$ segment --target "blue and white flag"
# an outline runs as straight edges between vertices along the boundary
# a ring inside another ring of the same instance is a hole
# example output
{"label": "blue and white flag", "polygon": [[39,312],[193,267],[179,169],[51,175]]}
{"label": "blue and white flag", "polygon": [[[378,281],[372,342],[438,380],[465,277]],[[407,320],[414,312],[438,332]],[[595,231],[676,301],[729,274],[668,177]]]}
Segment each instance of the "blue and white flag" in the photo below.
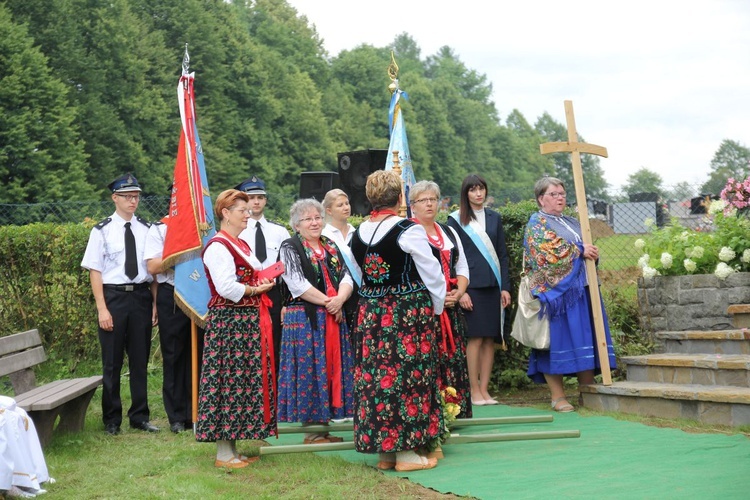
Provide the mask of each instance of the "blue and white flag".
{"label": "blue and white flag", "polygon": [[396,89],[393,93],[390,104],[389,111],[389,124],[390,140],[386,159],[385,170],[391,170],[393,167],[393,152],[398,151],[399,164],[402,171],[402,178],[404,186],[404,192],[408,208],[409,192],[411,187],[416,181],[412,166],[407,137],[405,124],[403,118],[399,101],[402,95],[404,99],[408,99],[408,94],[398,88],[398,80],[395,80]]}

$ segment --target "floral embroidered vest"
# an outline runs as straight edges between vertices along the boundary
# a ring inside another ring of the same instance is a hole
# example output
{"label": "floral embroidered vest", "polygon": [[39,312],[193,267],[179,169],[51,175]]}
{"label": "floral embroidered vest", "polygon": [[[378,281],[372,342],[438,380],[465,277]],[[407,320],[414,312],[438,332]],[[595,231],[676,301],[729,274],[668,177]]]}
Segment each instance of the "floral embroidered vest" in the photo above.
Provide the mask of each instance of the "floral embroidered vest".
{"label": "floral embroidered vest", "polygon": [[[257,273],[231,243],[221,237],[213,237],[207,244],[205,248],[214,243],[223,245],[230,253],[234,260],[237,281],[245,285],[254,286],[258,285]],[[260,307],[261,295],[251,296],[245,296],[238,302],[234,302],[223,297],[217,293],[208,268],[204,266],[208,282],[211,295],[208,305],[209,308],[216,307]]]}
{"label": "floral embroidered vest", "polygon": [[365,297],[381,297],[388,294],[400,295],[426,289],[410,254],[403,251],[398,244],[398,239],[405,230],[416,223],[405,219],[400,221],[390,229],[380,241],[368,247],[368,242],[363,241],[358,230],[352,240],[352,250],[356,260],[363,273],[363,279],[359,294]]}

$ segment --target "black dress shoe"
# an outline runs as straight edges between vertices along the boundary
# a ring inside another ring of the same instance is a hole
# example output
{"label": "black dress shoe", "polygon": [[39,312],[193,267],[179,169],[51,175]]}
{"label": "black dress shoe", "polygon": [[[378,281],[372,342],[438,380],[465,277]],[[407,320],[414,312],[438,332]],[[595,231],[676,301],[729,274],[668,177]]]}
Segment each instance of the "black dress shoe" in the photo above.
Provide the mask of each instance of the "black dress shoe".
{"label": "black dress shoe", "polygon": [[170,425],[170,431],[176,434],[182,432],[184,432],[186,429],[185,425],[181,422],[176,422]]}
{"label": "black dress shoe", "polygon": [[119,425],[115,424],[106,424],[105,428],[105,432],[110,435],[117,435],[121,433],[121,429]]}
{"label": "black dress shoe", "polygon": [[155,433],[160,431],[160,429],[147,421],[143,421],[145,422],[135,423],[136,424],[131,423],[131,428],[134,429],[141,430],[147,432]]}

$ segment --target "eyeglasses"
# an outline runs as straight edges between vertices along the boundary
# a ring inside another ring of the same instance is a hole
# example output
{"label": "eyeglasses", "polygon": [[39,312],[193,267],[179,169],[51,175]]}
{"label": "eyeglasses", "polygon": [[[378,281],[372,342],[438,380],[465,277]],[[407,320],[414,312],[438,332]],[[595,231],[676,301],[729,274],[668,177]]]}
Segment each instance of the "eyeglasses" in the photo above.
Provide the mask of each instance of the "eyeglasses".
{"label": "eyeglasses", "polygon": [[434,197],[430,197],[432,198],[424,198],[416,200],[412,203],[419,204],[436,204],[438,201],[438,199]]}
{"label": "eyeglasses", "polygon": [[252,215],[252,210],[250,209],[238,209],[234,208],[236,209],[230,209],[233,211],[238,211],[244,214],[251,215]]}
{"label": "eyeglasses", "polygon": [[140,195],[130,195],[120,194],[115,194],[119,197],[124,198],[129,202],[138,201],[140,200]]}
{"label": "eyeglasses", "polygon": [[310,224],[310,223],[314,222],[318,223],[322,222],[323,218],[319,216],[315,216],[317,217],[311,217],[300,219],[300,223]]}
{"label": "eyeglasses", "polygon": [[554,192],[550,193],[546,193],[546,194],[555,199],[560,198],[566,198],[566,193],[564,192]]}

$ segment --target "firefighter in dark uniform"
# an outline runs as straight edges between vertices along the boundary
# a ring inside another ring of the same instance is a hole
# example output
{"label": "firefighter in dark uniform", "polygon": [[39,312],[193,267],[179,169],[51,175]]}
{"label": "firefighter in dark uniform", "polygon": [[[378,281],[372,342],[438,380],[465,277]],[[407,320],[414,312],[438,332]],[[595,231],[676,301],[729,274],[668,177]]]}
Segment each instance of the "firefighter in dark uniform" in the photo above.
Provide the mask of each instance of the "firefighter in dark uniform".
{"label": "firefighter in dark uniform", "polygon": [[134,215],[140,200],[141,189],[133,174],[127,174],[108,184],[115,207],[115,212],[92,229],[81,266],[88,270],[98,313],[98,334],[101,346],[103,373],[103,386],[102,407],[105,430],[108,434],[115,435],[120,433],[122,420],[122,403],[120,395],[120,379],[125,352],[128,356],[131,403],[128,415],[131,428],[149,432],[159,432],[158,428],[150,423],[150,415],[147,397],[147,367],[150,354],[152,325],[157,318],[150,288],[152,280],[143,257],[149,223]]}
{"label": "firefighter in dark uniform", "polygon": [[158,284],[156,298],[160,344],[163,361],[163,385],[162,389],[163,401],[170,425],[170,430],[174,433],[181,433],[192,426],[191,413],[191,319],[175,304],[174,295],[175,273],[173,268],[163,268],[162,255],[170,218],[166,217],[160,221],[152,223],[147,236],[144,256],[149,271],[155,278]]}
{"label": "firefighter in dark uniform", "polygon": [[[251,212],[251,218],[248,222],[247,228],[240,233],[239,238],[248,243],[252,252],[262,264],[262,270],[277,262],[281,243],[290,237],[290,233],[284,226],[267,220],[264,215],[267,199],[265,184],[261,179],[254,175],[234,187],[238,190],[244,192],[249,196],[248,208]],[[270,312],[273,325],[273,335],[275,366],[279,367],[282,324],[282,298],[278,286],[273,288],[268,292],[268,296],[273,302]]]}

